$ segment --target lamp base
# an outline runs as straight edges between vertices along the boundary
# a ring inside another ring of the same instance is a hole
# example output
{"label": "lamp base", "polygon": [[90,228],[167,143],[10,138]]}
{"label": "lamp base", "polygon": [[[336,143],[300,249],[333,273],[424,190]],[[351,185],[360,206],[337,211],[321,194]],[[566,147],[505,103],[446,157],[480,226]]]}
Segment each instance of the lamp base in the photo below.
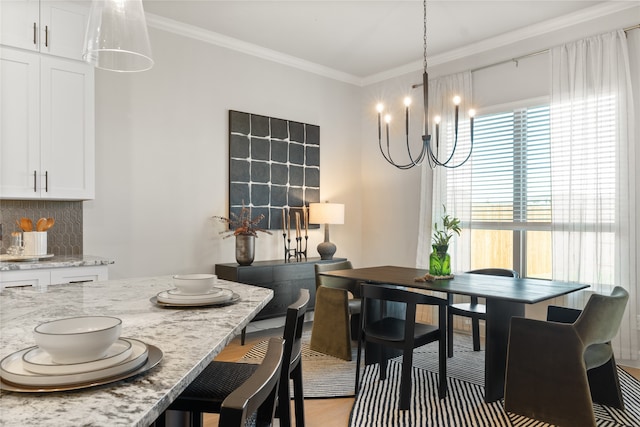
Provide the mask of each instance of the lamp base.
{"label": "lamp base", "polygon": [[321,243],[317,245],[317,250],[321,257],[321,260],[332,260],[337,248],[336,249],[336,245],[331,242],[326,241]]}

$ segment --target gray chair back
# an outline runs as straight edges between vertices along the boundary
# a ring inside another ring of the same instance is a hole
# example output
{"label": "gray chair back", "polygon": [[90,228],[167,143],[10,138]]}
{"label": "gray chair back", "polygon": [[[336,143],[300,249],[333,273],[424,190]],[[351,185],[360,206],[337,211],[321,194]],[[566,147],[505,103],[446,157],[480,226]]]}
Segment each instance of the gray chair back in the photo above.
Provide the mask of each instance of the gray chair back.
{"label": "gray chair back", "polygon": [[592,294],[574,325],[585,347],[595,344],[603,344],[612,340],[618,332],[629,296],[628,292],[620,286],[616,286],[610,295]]}

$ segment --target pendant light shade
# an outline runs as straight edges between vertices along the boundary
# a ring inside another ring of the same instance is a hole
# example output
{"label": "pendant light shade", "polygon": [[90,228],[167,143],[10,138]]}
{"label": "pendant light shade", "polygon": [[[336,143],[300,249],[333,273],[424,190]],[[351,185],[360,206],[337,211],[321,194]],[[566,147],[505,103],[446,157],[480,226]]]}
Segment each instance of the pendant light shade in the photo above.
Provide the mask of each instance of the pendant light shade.
{"label": "pendant light shade", "polygon": [[97,68],[120,72],[133,72],[144,71],[152,68],[154,62],[151,56],[151,50],[142,0],[93,0],[85,40],[83,57],[86,61],[94,64]]}

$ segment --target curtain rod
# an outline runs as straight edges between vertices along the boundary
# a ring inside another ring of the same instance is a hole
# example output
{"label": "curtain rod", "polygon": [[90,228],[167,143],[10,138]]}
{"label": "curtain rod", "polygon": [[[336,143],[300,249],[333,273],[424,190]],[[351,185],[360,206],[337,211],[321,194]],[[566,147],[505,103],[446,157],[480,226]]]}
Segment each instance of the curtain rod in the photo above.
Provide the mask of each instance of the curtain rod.
{"label": "curtain rod", "polygon": [[[470,70],[471,73],[475,72],[496,66],[512,62],[515,62],[517,67],[520,60],[535,56],[546,53],[550,52],[550,49],[545,49],[538,51],[513,58],[501,61],[483,66],[476,68]],[[625,33],[632,30],[636,29],[640,29],[640,24],[637,24],[630,27],[624,28],[623,30]],[[422,83],[412,85],[412,88],[416,88],[422,86]]]}
{"label": "curtain rod", "polygon": [[[471,70],[472,73],[478,71],[495,66],[500,65],[511,62],[515,62],[517,66],[520,60],[539,55],[544,53],[548,53],[551,49],[545,49],[539,51],[513,58],[495,63],[479,67]],[[625,33],[632,30],[640,28],[640,24],[637,24],[630,27],[624,28],[623,30]]]}

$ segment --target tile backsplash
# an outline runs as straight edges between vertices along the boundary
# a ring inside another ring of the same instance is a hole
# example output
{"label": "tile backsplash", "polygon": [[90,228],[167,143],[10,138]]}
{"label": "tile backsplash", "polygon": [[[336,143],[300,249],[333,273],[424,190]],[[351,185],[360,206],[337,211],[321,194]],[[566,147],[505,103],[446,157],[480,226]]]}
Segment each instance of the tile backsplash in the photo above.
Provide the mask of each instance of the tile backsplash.
{"label": "tile backsplash", "polygon": [[12,232],[20,230],[16,223],[21,217],[31,218],[34,223],[41,217],[51,217],[55,219],[55,225],[49,230],[47,235],[48,253],[67,256],[83,254],[83,216],[82,201],[23,201],[1,200],[0,205],[0,222],[2,226],[2,253],[5,253],[10,244],[10,237]]}

